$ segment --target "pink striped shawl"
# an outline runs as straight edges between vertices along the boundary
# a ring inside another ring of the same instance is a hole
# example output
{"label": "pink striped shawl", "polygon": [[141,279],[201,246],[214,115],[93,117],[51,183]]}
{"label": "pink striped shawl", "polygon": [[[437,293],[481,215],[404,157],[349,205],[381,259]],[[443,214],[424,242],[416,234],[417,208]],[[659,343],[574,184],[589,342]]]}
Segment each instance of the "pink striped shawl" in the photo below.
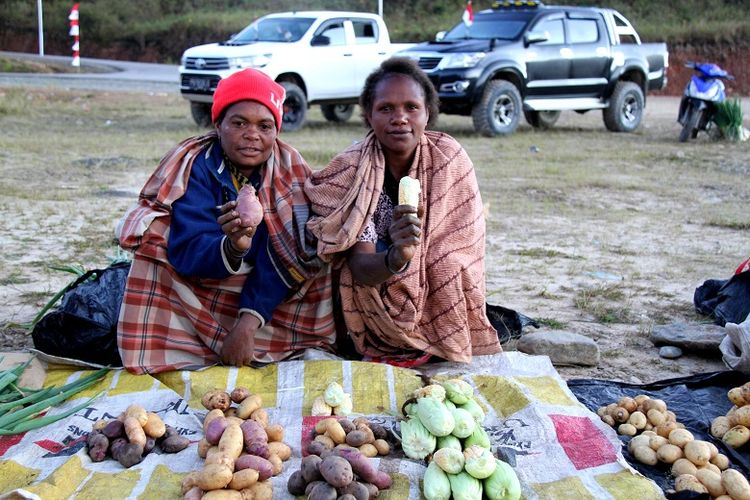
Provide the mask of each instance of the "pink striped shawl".
{"label": "pink striped shawl", "polygon": [[318,240],[318,254],[341,268],[340,292],[346,325],[358,351],[364,355],[376,357],[397,355],[405,350],[423,351],[451,361],[470,362],[473,356],[501,352],[499,340],[485,313],[485,276],[484,271],[485,223],[481,198],[472,162],[459,143],[446,134],[428,130],[420,141],[409,175],[419,179],[422,187],[419,204],[424,208],[422,241],[407,271],[391,278],[381,286],[369,287],[355,282],[345,260],[346,251],[354,245],[374,211],[383,186],[385,162],[380,145],[372,132],[361,142],[352,146],[333,159],[325,169],[313,173],[306,183],[305,189],[316,215],[307,224]]}

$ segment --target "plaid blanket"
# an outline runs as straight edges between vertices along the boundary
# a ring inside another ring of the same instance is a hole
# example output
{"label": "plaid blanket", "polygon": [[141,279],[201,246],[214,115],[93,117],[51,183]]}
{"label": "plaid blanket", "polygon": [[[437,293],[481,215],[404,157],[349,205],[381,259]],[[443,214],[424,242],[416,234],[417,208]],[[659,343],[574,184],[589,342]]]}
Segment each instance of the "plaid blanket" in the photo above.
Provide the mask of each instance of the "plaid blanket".
{"label": "plaid blanket", "polygon": [[341,268],[340,291],[346,325],[358,351],[365,356],[377,357],[397,355],[406,351],[423,351],[451,361],[470,362],[473,355],[498,353],[501,349],[496,332],[486,317],[484,264],[485,226],[482,202],[472,162],[460,144],[447,134],[431,131],[425,133],[418,147],[409,175],[420,180],[422,188],[420,203],[424,209],[422,240],[407,272],[392,277],[380,287],[370,287],[355,282],[345,260],[347,250],[354,245],[374,211],[382,189],[386,165],[380,145],[372,132],[361,142],[352,146],[332,160],[325,170],[312,173],[305,188],[315,214],[307,225],[318,239],[318,254]]}
{"label": "plaid blanket", "polygon": [[[223,340],[237,318],[240,291],[247,275],[236,275],[222,280],[193,278],[179,275],[168,262],[167,255],[171,204],[185,193],[193,160],[217,139],[216,132],[182,141],[165,156],[142,190],[138,204],[127,212],[116,230],[122,248],[135,251],[118,324],[118,343],[124,366],[134,373],[156,373],[168,370],[197,368],[217,363]],[[315,247],[306,236],[304,227],[310,210],[302,186],[311,170],[296,150],[278,139],[274,147],[273,162],[264,167],[258,196],[266,209],[264,219],[268,228],[272,249],[269,253],[277,271],[294,289],[294,295],[276,309],[271,320],[256,333],[255,361],[259,363],[279,361],[307,348],[327,348],[335,339],[332,309],[330,271],[315,255]]]}

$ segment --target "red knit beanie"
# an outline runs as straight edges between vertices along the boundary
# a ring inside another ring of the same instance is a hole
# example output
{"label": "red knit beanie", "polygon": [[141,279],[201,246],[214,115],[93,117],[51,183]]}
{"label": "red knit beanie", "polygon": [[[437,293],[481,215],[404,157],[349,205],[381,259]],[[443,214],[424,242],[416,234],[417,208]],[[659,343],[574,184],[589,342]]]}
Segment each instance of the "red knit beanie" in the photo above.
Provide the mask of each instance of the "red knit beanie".
{"label": "red knit beanie", "polygon": [[217,122],[223,111],[229,106],[237,102],[247,100],[256,101],[266,106],[271,112],[275,119],[277,130],[280,130],[282,122],[283,106],[285,98],[285,89],[264,73],[255,69],[247,68],[220,80],[214,94],[211,114],[213,123]]}

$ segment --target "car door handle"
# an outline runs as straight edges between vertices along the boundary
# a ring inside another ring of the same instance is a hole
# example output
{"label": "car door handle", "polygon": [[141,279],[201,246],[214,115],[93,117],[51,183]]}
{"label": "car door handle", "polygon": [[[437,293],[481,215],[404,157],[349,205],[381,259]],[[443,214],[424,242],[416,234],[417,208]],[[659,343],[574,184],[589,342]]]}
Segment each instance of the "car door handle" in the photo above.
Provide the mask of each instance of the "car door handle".
{"label": "car door handle", "polygon": [[351,57],[352,55],[352,53],[344,53],[344,55],[343,53],[344,57]]}
{"label": "car door handle", "polygon": [[386,55],[386,52],[384,51],[380,51],[382,52],[378,52],[378,55]]}
{"label": "car door handle", "polygon": [[564,47],[560,49],[560,53],[561,57],[566,58],[571,58],[573,57],[573,53],[572,49],[565,47]]}

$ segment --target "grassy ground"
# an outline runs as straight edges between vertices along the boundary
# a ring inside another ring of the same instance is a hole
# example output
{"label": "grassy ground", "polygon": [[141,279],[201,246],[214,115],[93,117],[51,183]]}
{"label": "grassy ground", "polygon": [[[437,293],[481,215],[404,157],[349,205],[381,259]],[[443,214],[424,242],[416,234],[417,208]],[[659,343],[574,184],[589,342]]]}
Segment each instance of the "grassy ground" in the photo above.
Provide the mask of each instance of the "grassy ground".
{"label": "grassy ground", "polygon": [[[654,325],[676,321],[698,322],[692,303],[693,290],[708,278],[726,278],[748,253],[746,208],[750,199],[748,143],[711,142],[705,134],[689,144],[678,144],[677,98],[651,98],[643,128],[633,135],[606,132],[599,113],[564,113],[555,129],[541,133],[524,125],[511,137],[490,139],[474,135],[469,118],[441,116],[437,127],[452,134],[463,144],[474,161],[487,213],[487,301],[509,307],[540,320],[546,329],[564,329],[590,336],[599,343],[603,359],[598,369],[560,368],[565,377],[587,376],[643,382],[722,367],[719,360],[686,356],[677,361],[661,360],[646,336]],[[79,263],[87,269],[106,266],[114,253],[113,228],[163,154],[179,140],[202,132],[191,123],[187,103],[175,94],[147,94],[11,88],[0,88],[0,161],[0,245],[0,323],[6,324],[0,350],[29,343],[7,324],[28,321],[72,276],[49,266]],[[297,147],[313,168],[322,168],[331,157],[364,134],[359,120],[337,125],[326,124],[317,108],[312,108],[308,124],[296,133],[282,133],[282,138]]]}

